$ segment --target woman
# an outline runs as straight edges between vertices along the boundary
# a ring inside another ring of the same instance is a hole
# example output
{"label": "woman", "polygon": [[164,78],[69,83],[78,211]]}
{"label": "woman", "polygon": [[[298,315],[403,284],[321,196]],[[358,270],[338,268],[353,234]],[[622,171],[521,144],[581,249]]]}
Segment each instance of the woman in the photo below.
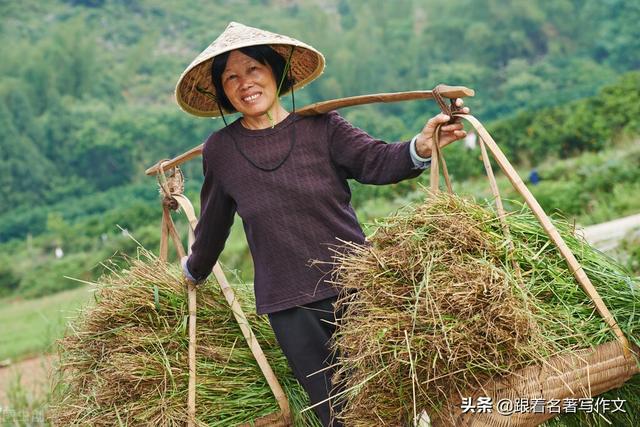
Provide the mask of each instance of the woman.
{"label": "woman", "polygon": [[[223,248],[236,212],[242,219],[255,267],[254,287],[258,314],[267,314],[278,341],[295,375],[309,395],[312,404],[326,400],[331,389],[332,359],[328,346],[334,327],[333,305],[338,291],[325,281],[327,273],[310,265],[311,260],[331,262],[331,246],[346,241],[362,244],[365,238],[350,203],[349,179],[372,184],[386,184],[417,176],[428,166],[434,129],[450,119],[442,114],[430,119],[420,133],[409,142],[389,144],[376,140],[347,122],[337,112],[305,117],[286,111],[280,103],[279,96],[298,88],[317,77],[324,67],[324,57],[313,48],[296,40],[232,22],[222,35],[190,65],[180,79],[176,91],[178,103],[188,112],[198,115],[224,117],[224,113],[239,112],[241,117],[209,137],[203,147],[204,182],[201,193],[201,214],[191,255],[183,260],[184,276],[196,282],[204,280],[210,273]],[[442,126],[441,146],[465,137],[461,123]],[[340,424],[331,417],[331,406],[325,403],[314,408],[324,426]]]}

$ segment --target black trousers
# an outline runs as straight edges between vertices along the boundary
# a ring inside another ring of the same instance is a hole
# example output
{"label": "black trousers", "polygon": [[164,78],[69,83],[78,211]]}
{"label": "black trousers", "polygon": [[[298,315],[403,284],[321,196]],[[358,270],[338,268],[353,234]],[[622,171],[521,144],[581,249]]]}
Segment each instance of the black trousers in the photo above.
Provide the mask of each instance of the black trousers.
{"label": "black trousers", "polygon": [[[333,304],[336,300],[336,296],[320,301],[269,314],[269,320],[278,342],[284,353],[295,376],[309,395],[312,405],[328,398],[332,389],[331,378],[335,369],[326,368],[334,364],[335,358],[329,348],[330,340],[335,330],[335,320]],[[342,424],[332,419],[332,412],[339,409],[334,402],[326,402],[313,409],[325,427],[342,427]]]}

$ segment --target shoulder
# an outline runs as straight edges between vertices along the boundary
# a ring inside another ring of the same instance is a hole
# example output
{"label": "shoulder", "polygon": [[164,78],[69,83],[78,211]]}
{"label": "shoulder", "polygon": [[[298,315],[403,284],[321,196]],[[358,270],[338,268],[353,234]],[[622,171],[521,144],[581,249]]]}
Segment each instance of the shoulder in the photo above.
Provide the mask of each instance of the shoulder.
{"label": "shoulder", "polygon": [[314,123],[312,122],[321,123],[327,123],[334,122],[342,120],[346,120],[335,110],[333,110],[326,113],[305,115],[301,115],[296,113],[298,123],[299,122],[303,122]]}
{"label": "shoulder", "polygon": [[337,129],[341,127],[351,127],[350,123],[340,115],[337,111],[335,110],[325,113],[306,116],[299,116],[298,124],[314,127],[318,130],[322,129],[329,134],[332,134]]}
{"label": "shoulder", "polygon": [[341,115],[340,113],[334,110],[325,114],[325,118],[327,127],[327,133],[330,139],[347,139],[358,138],[367,133],[355,126]]}
{"label": "shoulder", "polygon": [[343,123],[348,123],[346,119],[343,118],[341,114],[338,111],[334,110],[329,112],[322,115],[325,119],[328,124],[331,125],[335,125]]}
{"label": "shoulder", "polygon": [[209,155],[209,154],[217,152],[219,154],[221,149],[226,145],[224,142],[228,137],[229,128],[235,125],[235,122],[234,122],[220,129],[214,131],[208,136],[203,145],[203,156]]}
{"label": "shoulder", "polygon": [[213,158],[212,153],[217,145],[216,140],[219,139],[219,134],[218,136],[219,131],[213,131],[208,137],[205,141],[202,146],[202,155],[204,162],[209,158]]}

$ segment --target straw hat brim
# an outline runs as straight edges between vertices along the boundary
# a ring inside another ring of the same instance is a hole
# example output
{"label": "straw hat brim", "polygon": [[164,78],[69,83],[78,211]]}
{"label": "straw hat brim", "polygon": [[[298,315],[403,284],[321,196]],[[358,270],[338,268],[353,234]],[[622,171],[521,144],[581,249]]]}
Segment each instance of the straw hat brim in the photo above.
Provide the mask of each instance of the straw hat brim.
{"label": "straw hat brim", "polygon": [[[325,60],[323,55],[311,46],[292,38],[235,23],[231,23],[224,32],[187,67],[180,77],[176,86],[175,93],[177,103],[185,112],[202,117],[220,117],[220,112],[216,97],[216,91],[211,79],[211,68],[213,59],[220,54],[248,46],[263,45],[269,45],[284,58],[288,59],[293,45],[294,49],[291,59],[291,72],[295,82],[293,89],[298,90],[319,76],[324,70]],[[226,114],[234,112],[222,110]],[[290,91],[279,94],[284,95]]]}

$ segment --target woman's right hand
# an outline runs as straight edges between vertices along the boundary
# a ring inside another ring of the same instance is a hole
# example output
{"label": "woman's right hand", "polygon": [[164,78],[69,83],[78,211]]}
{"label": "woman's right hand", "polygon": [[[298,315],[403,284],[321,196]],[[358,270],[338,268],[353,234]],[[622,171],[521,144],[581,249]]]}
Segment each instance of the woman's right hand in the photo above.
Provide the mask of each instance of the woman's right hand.
{"label": "woman's right hand", "polygon": [[188,256],[183,256],[181,259],[181,264],[184,280],[191,284],[197,284],[196,280],[193,277],[189,271],[187,265]]}
{"label": "woman's right hand", "polygon": [[[431,157],[433,147],[434,133],[439,125],[441,131],[439,143],[440,149],[453,142],[465,138],[467,134],[463,127],[462,123],[449,123],[450,117],[441,112],[427,121],[416,141],[416,151],[419,156],[425,158]],[[464,101],[460,98],[455,99],[456,107],[459,107],[464,114],[469,114],[470,111],[468,107],[464,107]]]}

